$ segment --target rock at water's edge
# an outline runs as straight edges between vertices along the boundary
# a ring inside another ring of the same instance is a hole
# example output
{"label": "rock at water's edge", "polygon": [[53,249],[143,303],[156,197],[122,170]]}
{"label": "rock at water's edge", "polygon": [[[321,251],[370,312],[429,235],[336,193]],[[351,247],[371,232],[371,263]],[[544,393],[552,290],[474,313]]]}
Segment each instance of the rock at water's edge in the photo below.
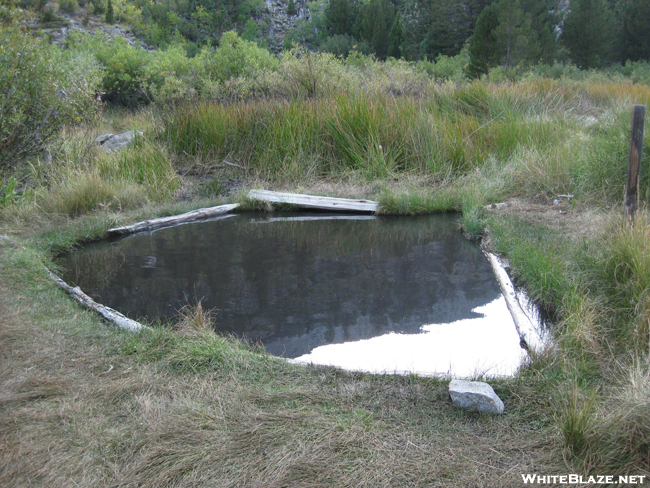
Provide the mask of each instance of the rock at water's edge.
{"label": "rock at water's edge", "polygon": [[477,411],[481,413],[501,414],[504,410],[504,405],[502,401],[496,394],[491,386],[487,383],[481,382],[462,380],[452,380],[449,385],[449,391],[453,404],[461,408]]}

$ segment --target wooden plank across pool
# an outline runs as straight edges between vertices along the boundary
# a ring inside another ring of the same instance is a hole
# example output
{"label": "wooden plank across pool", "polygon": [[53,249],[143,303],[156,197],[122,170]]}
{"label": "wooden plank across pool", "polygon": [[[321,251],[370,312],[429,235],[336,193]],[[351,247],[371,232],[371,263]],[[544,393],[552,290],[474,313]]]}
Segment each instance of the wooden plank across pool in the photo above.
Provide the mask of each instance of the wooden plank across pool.
{"label": "wooden plank across pool", "polygon": [[272,203],[280,203],[296,205],[301,207],[327,210],[357,212],[367,212],[376,213],[378,210],[378,202],[369,200],[355,200],[351,199],[327,197],[290,193],[284,193],[262,190],[250,190],[248,196],[250,199],[264,201]]}

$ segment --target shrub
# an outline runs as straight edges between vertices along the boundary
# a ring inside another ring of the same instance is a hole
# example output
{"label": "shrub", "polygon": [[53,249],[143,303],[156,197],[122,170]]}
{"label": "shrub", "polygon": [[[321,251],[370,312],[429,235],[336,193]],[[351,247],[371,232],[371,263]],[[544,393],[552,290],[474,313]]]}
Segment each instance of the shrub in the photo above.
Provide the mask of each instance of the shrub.
{"label": "shrub", "polygon": [[16,180],[15,176],[11,176],[11,177],[0,179],[0,208],[12,203],[18,195],[16,190],[18,185],[18,181]]}
{"label": "shrub", "polygon": [[99,15],[103,15],[106,11],[106,6],[103,0],[91,0],[91,2],[93,6],[93,13]]}
{"label": "shrub", "polygon": [[463,49],[460,54],[451,57],[441,54],[436,58],[435,62],[422,61],[418,63],[418,66],[425,69],[429,75],[433,76],[439,80],[451,80],[456,82],[465,81],[467,68],[469,61],[469,53],[467,49]]}
{"label": "shrub", "polygon": [[322,51],[331,53],[343,57],[347,57],[352,51],[356,51],[366,55],[371,53],[372,51],[371,47],[364,41],[360,41],[352,36],[345,34],[338,34],[329,37],[321,44],[320,48]]}
{"label": "shrub", "polygon": [[14,26],[0,28],[0,91],[3,95],[0,99],[0,165],[14,166],[23,158],[39,151],[54,139],[63,126],[91,118],[96,114],[98,107],[92,100],[98,84],[100,68],[87,53],[65,53],[55,46],[51,46]]}
{"label": "shrub", "polygon": [[298,12],[294,0],[289,0],[288,3],[286,12],[288,16],[293,16],[298,15]]}
{"label": "shrub", "polygon": [[277,68],[277,59],[270,53],[253,42],[241,39],[234,30],[223,34],[219,42],[219,46],[214,53],[203,58],[206,63],[206,71],[212,80],[223,82],[229,79],[239,77],[253,78],[263,70],[273,69]]}
{"label": "shrub", "polygon": [[184,45],[174,44],[164,51],[160,50],[150,54],[147,64],[143,66],[142,73],[144,85],[154,101],[159,104],[167,104],[172,102],[183,101],[195,98],[201,90],[205,80],[205,70],[201,58],[188,58]]}
{"label": "shrub", "polygon": [[107,6],[106,9],[105,20],[107,24],[113,24],[114,22],[114,11],[113,6],[111,0],[108,0]]}
{"label": "shrub", "polygon": [[300,97],[308,96],[309,97],[334,94],[339,93],[346,89],[343,65],[334,55],[327,53],[313,53],[300,48],[295,48],[282,54],[278,72],[282,78],[281,91],[289,90],[287,94]]}
{"label": "shrub", "polygon": [[65,13],[69,14],[73,14],[76,9],[78,5],[76,0],[62,0],[59,4],[59,10]]}
{"label": "shrub", "polygon": [[646,61],[629,62],[629,60],[624,67],[628,68],[628,66],[631,70],[630,76],[634,83],[650,85],[650,62]]}
{"label": "shrub", "polygon": [[129,107],[148,104],[150,100],[142,85],[145,66],[149,59],[149,54],[143,50],[128,44],[124,38],[119,37],[110,43],[104,38],[99,37],[92,40],[89,45],[98,60],[104,67],[104,74],[102,86],[106,99],[110,102]]}

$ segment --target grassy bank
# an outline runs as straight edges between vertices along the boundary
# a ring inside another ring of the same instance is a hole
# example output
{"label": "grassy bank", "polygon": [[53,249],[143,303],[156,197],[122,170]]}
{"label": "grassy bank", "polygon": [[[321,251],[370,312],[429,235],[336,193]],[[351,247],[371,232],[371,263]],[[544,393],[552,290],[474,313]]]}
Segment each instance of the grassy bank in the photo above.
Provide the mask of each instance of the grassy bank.
{"label": "grassy bank", "polygon": [[[7,485],[69,486],[70,480],[88,486],[521,486],[521,473],[648,474],[650,307],[649,243],[650,217],[642,210],[632,226],[623,221],[621,203],[628,149],[631,104],[650,102],[650,88],[644,85],[544,80],[515,83],[430,84],[416,96],[395,96],[384,91],[360,91],[322,97],[259,98],[218,104],[206,103],[133,113],[107,113],[97,125],[72,130],[50,160],[37,158],[13,175],[16,186],[3,185],[1,234],[8,234],[19,246],[0,240],[0,306],[3,339],[0,407],[2,411],[0,481]],[[51,266],[52,255],[84,241],[102,237],[110,226],[235,200],[255,208],[243,195],[251,187],[378,199],[382,213],[408,214],[458,210],[461,230],[509,259],[513,275],[552,316],[555,346],[529,362],[514,379],[493,381],[506,406],[506,415],[493,419],[452,409],[442,380],[413,377],[374,376],[286,364],[250,346],[208,331],[206,314],[190,308],[176,330],[160,329],[133,336],[114,329],[72,303],[48,281],[43,264]],[[91,144],[96,134],[134,128],[145,133],[129,150],[107,156]],[[647,206],[650,180],[642,171],[641,198]],[[489,210],[485,206],[499,201],[508,205]]]}
{"label": "grassy bank", "polygon": [[3,486],[69,486],[70,479],[83,486],[403,486],[435,484],[446,486],[520,486],[519,472],[559,469],[548,450],[552,433],[549,417],[540,418],[523,393],[545,403],[543,395],[530,391],[524,377],[513,382],[495,382],[495,388],[508,404],[509,415],[497,419],[454,410],[447,399],[447,382],[425,378],[352,374],[328,368],[294,366],[207,331],[199,313],[184,318],[177,331],[157,330],[134,336],[106,326],[93,315],[78,308],[48,281],[41,264],[42,254],[2,247],[2,284],[3,393],[1,397],[3,458],[0,476]]}

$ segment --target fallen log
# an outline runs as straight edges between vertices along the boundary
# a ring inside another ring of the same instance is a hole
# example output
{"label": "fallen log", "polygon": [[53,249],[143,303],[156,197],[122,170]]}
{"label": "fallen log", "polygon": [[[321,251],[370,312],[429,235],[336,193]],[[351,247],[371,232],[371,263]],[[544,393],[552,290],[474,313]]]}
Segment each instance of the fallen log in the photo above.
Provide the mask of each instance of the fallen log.
{"label": "fallen log", "polygon": [[487,257],[498,281],[502,292],[523,346],[530,352],[540,352],[544,349],[545,342],[542,337],[539,330],[537,330],[530,319],[521,306],[518,299],[513,285],[505,269],[497,256],[492,253],[486,252]]}
{"label": "fallen log", "polygon": [[248,196],[250,199],[264,201],[272,203],[279,203],[290,204],[306,208],[343,211],[366,212],[376,213],[378,209],[378,202],[367,200],[358,200],[339,198],[315,196],[300,194],[288,193],[284,193],[262,190],[250,190]]}
{"label": "fallen log", "polygon": [[[111,308],[98,303],[88,296],[78,287],[72,287],[43,265],[49,276],[54,282],[57,285],[68,293],[71,297],[84,306],[96,312],[108,321],[126,330],[133,332],[138,332],[147,327],[142,324],[127,317]],[[0,235],[0,241],[6,241],[13,247],[25,250],[25,247],[18,244],[6,235]]]}
{"label": "fallen log", "polygon": [[122,328],[131,332],[138,332],[147,327],[125,316],[119,312],[96,302],[82,291],[79,287],[72,287],[52,272],[48,270],[49,276],[58,286],[66,291],[71,297],[84,306],[96,312],[108,321]]}
{"label": "fallen log", "polygon": [[341,220],[375,220],[378,218],[373,215],[326,215],[320,216],[318,215],[302,216],[274,217],[261,218],[253,222],[257,223],[289,222],[295,222]]}
{"label": "fallen log", "polygon": [[177,215],[148,220],[125,226],[108,229],[108,235],[120,235],[133,233],[147,230],[151,230],[162,227],[205,219],[218,215],[230,212],[240,205],[236,204],[229,204],[213,207],[203,208]]}

